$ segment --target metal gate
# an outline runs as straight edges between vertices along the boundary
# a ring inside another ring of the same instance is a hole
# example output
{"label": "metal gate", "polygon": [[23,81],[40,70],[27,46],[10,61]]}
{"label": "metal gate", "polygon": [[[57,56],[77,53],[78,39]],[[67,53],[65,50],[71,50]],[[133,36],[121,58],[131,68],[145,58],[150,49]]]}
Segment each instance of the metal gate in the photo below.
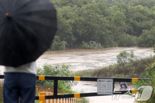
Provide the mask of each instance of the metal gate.
{"label": "metal gate", "polygon": [[[46,101],[50,99],[52,99],[52,102],[47,102],[50,103],[54,103],[54,101],[56,101],[55,103],[76,103],[75,100],[76,102],[75,98],[87,97],[94,96],[105,96],[110,95],[123,94],[128,92],[135,93],[139,90],[133,88],[133,89],[128,90],[114,91],[114,86],[115,82],[123,82],[130,83],[134,84],[140,80],[148,80],[148,78],[101,78],[85,77],[76,76],[74,77],[59,77],[51,76],[39,75],[38,77],[37,75],[37,80],[41,81],[50,80],[54,81],[54,89],[53,94],[50,95],[44,92],[39,93],[39,96],[36,96],[35,100],[39,100],[39,103],[47,103]],[[64,81],[88,81],[97,82],[97,92],[83,93],[66,94],[58,94],[58,81],[61,81],[59,80]],[[4,75],[0,75],[0,79],[3,79],[4,77]],[[67,102],[62,102],[64,101],[69,101]]]}

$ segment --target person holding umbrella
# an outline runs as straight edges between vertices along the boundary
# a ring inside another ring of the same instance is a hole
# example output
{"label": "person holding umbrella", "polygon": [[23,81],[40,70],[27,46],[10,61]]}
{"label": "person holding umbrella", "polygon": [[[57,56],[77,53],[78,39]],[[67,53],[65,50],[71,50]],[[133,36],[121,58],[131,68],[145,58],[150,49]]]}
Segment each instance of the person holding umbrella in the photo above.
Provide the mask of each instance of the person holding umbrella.
{"label": "person holding umbrella", "polygon": [[35,97],[35,91],[36,71],[36,66],[35,61],[50,47],[51,43],[52,42],[57,30],[57,15],[56,10],[52,4],[49,0],[0,0],[0,65],[1,65],[5,66],[4,83],[4,90],[3,94],[4,98],[4,103],[34,103]]}

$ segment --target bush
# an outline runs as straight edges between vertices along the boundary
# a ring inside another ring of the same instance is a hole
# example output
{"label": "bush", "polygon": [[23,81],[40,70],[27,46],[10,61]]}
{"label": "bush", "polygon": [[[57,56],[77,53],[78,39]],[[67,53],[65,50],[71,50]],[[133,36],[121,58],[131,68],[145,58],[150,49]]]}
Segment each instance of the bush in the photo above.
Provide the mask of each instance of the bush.
{"label": "bush", "polygon": [[[54,66],[48,65],[44,65],[43,68],[39,69],[38,68],[37,74],[39,75],[43,75],[58,76],[62,77],[65,76],[71,76],[71,73],[68,68],[70,67],[66,65],[60,65]],[[66,81],[59,81],[58,86],[58,90],[61,92],[69,92],[71,91],[71,87],[70,82]],[[39,81],[36,83],[40,86],[44,86],[48,88],[53,88],[53,82],[49,81]]]}
{"label": "bush", "polygon": [[124,65],[129,62],[133,62],[136,58],[134,55],[133,51],[129,52],[124,51],[122,52],[118,55],[117,56],[117,63],[120,65]]}
{"label": "bush", "polygon": [[141,82],[141,85],[148,83],[146,84],[149,85],[153,86],[154,90],[152,98],[146,103],[155,103],[155,61],[153,64],[152,62],[152,66],[151,64],[147,69],[142,75],[142,77],[146,78],[150,78],[151,79],[150,82],[148,81]]}
{"label": "bush", "polygon": [[84,48],[89,49],[93,49],[102,48],[102,45],[101,44],[94,41],[84,42],[83,40],[81,47]]}
{"label": "bush", "polygon": [[57,35],[54,40],[53,44],[52,44],[50,49],[53,50],[62,50],[66,49],[67,43],[68,42],[61,40]]}

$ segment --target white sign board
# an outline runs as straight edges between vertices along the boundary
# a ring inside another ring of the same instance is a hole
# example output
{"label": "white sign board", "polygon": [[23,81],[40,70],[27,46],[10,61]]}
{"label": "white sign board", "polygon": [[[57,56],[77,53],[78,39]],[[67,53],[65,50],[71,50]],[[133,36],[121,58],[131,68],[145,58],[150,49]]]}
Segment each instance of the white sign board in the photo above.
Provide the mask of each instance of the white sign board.
{"label": "white sign board", "polygon": [[104,95],[107,95],[113,94],[113,79],[98,79],[97,82],[97,90],[98,94],[102,95],[106,94]]}

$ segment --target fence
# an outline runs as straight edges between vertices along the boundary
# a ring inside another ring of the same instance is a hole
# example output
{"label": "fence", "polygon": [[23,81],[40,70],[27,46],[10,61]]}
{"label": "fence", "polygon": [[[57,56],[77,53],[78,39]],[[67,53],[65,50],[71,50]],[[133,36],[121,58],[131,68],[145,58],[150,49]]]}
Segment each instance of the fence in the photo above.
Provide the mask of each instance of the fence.
{"label": "fence", "polygon": [[[79,103],[77,102],[81,99],[71,98],[62,98],[52,99],[48,99],[40,98],[39,101],[39,103]],[[40,96],[43,95],[41,96],[49,95],[53,95],[53,93],[49,92],[40,92]]]}
{"label": "fence", "polygon": [[[46,99],[46,101],[44,97],[42,98],[40,97],[39,101],[42,101],[39,103],[43,102],[44,103],[78,103],[82,100],[81,99],[73,98],[64,98],[50,99]],[[46,88],[42,89],[39,89],[39,87],[36,87],[36,92],[40,94],[38,95],[41,96],[41,95],[44,96],[48,96],[53,95],[53,91],[49,88],[45,89]]]}
{"label": "fence", "polygon": [[[117,82],[131,82],[133,84],[140,80],[149,80],[146,78],[98,78],[82,77],[78,76],[72,77],[60,77],[48,76],[40,75],[36,77],[38,78],[37,79],[41,81],[47,80],[51,80],[54,81],[54,87],[53,93],[44,92],[40,92],[39,96],[35,96],[37,97],[34,99],[41,101],[38,103],[77,103],[77,99],[82,97],[99,96],[113,95],[118,94],[123,94],[130,91],[130,92],[135,93],[138,91],[136,89],[120,91],[114,91],[114,83]],[[88,81],[97,82],[99,84],[97,88],[99,90],[96,92],[86,93],[82,93],[66,94],[58,94],[58,82],[59,80],[64,81]],[[5,77],[2,75],[0,75],[1,80],[3,78]],[[107,85],[104,85],[105,84]],[[104,92],[105,91],[107,92]]]}

